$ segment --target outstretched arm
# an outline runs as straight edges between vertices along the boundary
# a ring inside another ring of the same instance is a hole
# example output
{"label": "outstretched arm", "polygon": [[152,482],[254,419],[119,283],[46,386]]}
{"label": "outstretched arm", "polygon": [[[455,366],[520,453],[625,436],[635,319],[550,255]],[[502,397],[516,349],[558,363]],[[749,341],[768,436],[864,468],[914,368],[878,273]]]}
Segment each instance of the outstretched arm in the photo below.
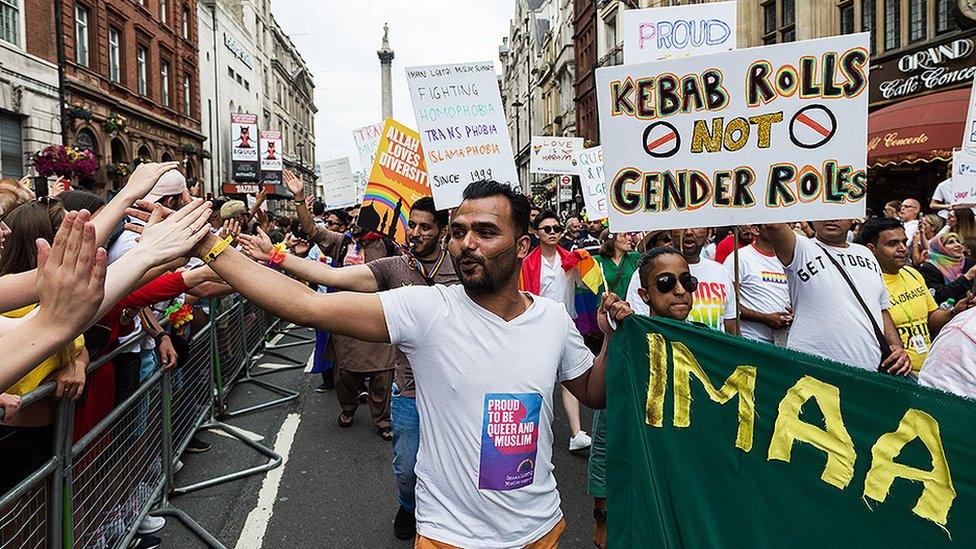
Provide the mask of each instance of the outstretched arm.
{"label": "outstretched arm", "polygon": [[[284,259],[280,267],[290,274],[300,279],[313,283],[345,291],[364,292],[374,292],[378,291],[378,285],[371,269],[365,265],[349,266],[337,269],[323,263],[305,259],[289,254]],[[270,238],[260,228],[257,235],[240,234],[239,238],[244,252],[253,259],[260,262],[267,262],[270,258],[273,250]]]}

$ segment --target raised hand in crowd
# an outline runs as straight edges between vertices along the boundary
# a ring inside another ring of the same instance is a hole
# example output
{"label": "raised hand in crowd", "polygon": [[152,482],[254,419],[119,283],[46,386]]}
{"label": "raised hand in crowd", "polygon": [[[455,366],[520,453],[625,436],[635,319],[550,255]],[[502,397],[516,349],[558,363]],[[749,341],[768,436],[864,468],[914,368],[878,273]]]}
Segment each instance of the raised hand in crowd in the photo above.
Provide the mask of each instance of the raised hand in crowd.
{"label": "raised hand in crowd", "polygon": [[218,238],[224,239],[229,236],[236,241],[239,237],[241,232],[241,226],[240,222],[234,219],[228,219],[223,222],[223,224],[218,232]]}
{"label": "raised hand in crowd", "polygon": [[273,245],[267,233],[259,227],[256,235],[240,234],[239,239],[243,252],[249,257],[259,262],[266,262],[270,259],[273,249]]}
{"label": "raised hand in crowd", "polygon": [[283,170],[283,181],[285,185],[295,196],[295,200],[304,200],[304,182],[289,170]]}

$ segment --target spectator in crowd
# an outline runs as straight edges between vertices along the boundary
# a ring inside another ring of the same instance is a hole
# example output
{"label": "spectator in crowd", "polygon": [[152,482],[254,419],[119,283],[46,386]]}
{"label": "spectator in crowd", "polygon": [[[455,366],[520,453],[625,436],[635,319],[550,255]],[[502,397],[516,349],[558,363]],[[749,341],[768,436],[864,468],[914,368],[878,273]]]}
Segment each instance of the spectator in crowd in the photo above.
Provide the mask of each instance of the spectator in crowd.
{"label": "spectator in crowd", "polygon": [[932,347],[921,369],[918,380],[919,384],[938,389],[968,398],[976,398],[976,308],[971,308],[959,314],[946,325],[932,343]]}
{"label": "spectator in crowd", "polygon": [[571,217],[566,220],[564,233],[559,242],[560,246],[567,250],[572,251],[576,249],[582,228],[579,218]]}
{"label": "spectator in crowd", "polygon": [[540,235],[537,234],[535,230],[535,221],[536,217],[540,214],[542,210],[538,206],[532,205],[530,211],[530,232],[529,230],[530,243],[531,249],[539,246],[540,239]]}
{"label": "spectator in crowd", "polygon": [[[313,353],[313,364],[312,373],[319,373],[323,382],[316,387],[316,392],[325,392],[335,388],[334,375],[334,360],[327,357],[326,352],[330,337],[329,333],[315,329],[316,341]],[[350,215],[343,210],[334,210],[324,214],[321,224],[316,219],[316,226],[325,228],[336,233],[347,235],[350,222]],[[324,254],[318,244],[312,244],[307,258],[318,263],[334,268],[341,266],[344,257],[335,257]],[[318,292],[323,293],[330,291],[329,284],[317,283],[307,278]],[[266,236],[263,230],[257,234]],[[269,245],[273,243],[269,236],[268,241]],[[245,238],[245,242],[255,242]]]}
{"label": "spectator in crowd", "polygon": [[[714,257],[714,261],[724,264],[726,260],[733,252],[735,245],[735,238],[734,231],[730,231],[730,233],[717,243]],[[738,247],[741,248],[752,243],[754,236],[753,225],[741,225],[739,229]]]}
{"label": "spectator in crowd", "polygon": [[972,306],[973,302],[971,295],[957,303],[950,309],[939,308],[928,290],[920,273],[908,265],[909,256],[905,231],[900,221],[886,218],[871,218],[862,229],[862,243],[872,251],[881,269],[884,282],[888,292],[891,306],[888,311],[901,339],[902,345],[910,358],[913,371],[917,374],[923,363],[931,345],[931,339],[956,315]]}
{"label": "spectator in crowd", "polygon": [[953,201],[952,194],[952,179],[948,178],[939,183],[936,187],[931,198],[929,206],[931,210],[935,211],[940,218],[944,219],[948,219],[949,211],[951,210]]}
{"label": "spectator in crowd", "polygon": [[921,213],[921,206],[919,202],[913,198],[909,198],[902,201],[899,213],[899,218],[903,223],[906,236],[909,244],[913,243],[915,235],[919,229],[919,217]]}
{"label": "spectator in crowd", "polygon": [[[521,266],[521,280],[523,289],[535,295],[546,297],[563,305],[571,318],[576,319],[575,300],[575,289],[578,276],[571,253],[557,244],[564,230],[555,213],[548,211],[536,215],[533,225],[540,242],[524,259]],[[563,405],[566,412],[571,434],[569,445],[571,452],[588,448],[591,442],[589,435],[581,429],[579,401],[566,389],[561,389]]]}
{"label": "spectator in crowd", "polygon": [[[697,280],[691,275],[688,265],[681,252],[671,247],[652,248],[640,257],[638,265],[638,274],[640,282],[639,296],[648,308],[650,316],[662,317],[680,321],[686,320],[692,308],[694,292],[697,288]],[[594,523],[593,542],[598,549],[606,549],[607,537],[606,522],[607,516],[606,465],[606,410],[596,409],[593,415],[593,441],[588,461],[588,478],[587,489],[590,496],[594,498]]]}
{"label": "spectator in crowd", "polygon": [[[319,285],[343,291],[370,292],[383,291],[406,286],[431,286],[436,284],[453,285],[459,281],[454,267],[442,245],[447,233],[448,211],[436,209],[430,196],[415,201],[410,210],[408,239],[410,244],[407,255],[384,258],[367,264],[338,269],[325,263],[307,263],[286,255],[280,266],[289,274]],[[414,472],[419,442],[419,429],[413,373],[408,358],[401,352],[397,352],[394,392],[392,399],[393,457],[393,471],[397,489],[397,498],[400,506],[394,520],[394,534],[399,539],[412,539],[415,534],[415,494],[416,476]],[[254,237],[245,235],[241,237],[245,253],[260,262],[268,262],[272,250],[270,240],[262,233]]]}
{"label": "spectator in crowd", "polygon": [[959,235],[965,248],[966,257],[976,259],[976,214],[969,208],[957,208],[952,210],[955,223],[952,230]]}
{"label": "spectator in crowd", "polygon": [[937,234],[942,230],[946,223],[945,219],[935,214],[926,214],[919,220],[919,231],[924,238],[924,242],[926,247]]}
{"label": "spectator in crowd", "polygon": [[[585,250],[593,256],[598,254],[600,246],[600,237],[603,225],[602,221],[598,221],[596,222],[588,222],[580,226],[579,236],[575,243],[575,249]],[[590,231],[590,227],[597,224],[598,224],[601,229],[600,233],[595,236],[594,237]]]}
{"label": "spectator in crowd", "polygon": [[634,251],[633,243],[629,233],[612,233],[606,229],[601,236],[601,243],[598,255],[594,256],[596,261],[600,267],[606,284],[606,290],[617,295],[626,295],[629,282],[637,268],[641,255]]}
{"label": "spectator in crowd", "polygon": [[[54,405],[52,399],[48,398],[23,410],[12,420],[5,420],[0,429],[1,446],[18,449],[13,454],[5,456],[4,467],[0,468],[0,494],[5,493],[51,457],[54,443]],[[0,256],[0,276],[31,271],[37,267],[38,250],[35,244],[38,238],[52,244],[65,213],[59,199],[45,199],[32,201],[17,207],[5,216],[5,223],[9,225],[11,233]],[[3,392],[21,396],[50,380],[55,380],[57,387],[54,397],[76,400],[80,397],[85,384],[88,355],[81,335],[54,354],[42,361],[29,373]],[[8,318],[23,318],[37,307],[33,304],[21,308],[1,313]]]}
{"label": "spectator in crowd", "polygon": [[644,234],[643,238],[639,242],[636,247],[636,251],[640,254],[644,253],[658,247],[671,247],[673,243],[673,235],[671,230],[659,230],[657,231],[650,231]]}
{"label": "spectator in crowd", "polygon": [[0,179],[0,210],[8,212],[13,211],[16,207],[26,203],[35,198],[35,194],[26,185],[28,177],[25,177],[19,181],[11,178],[4,178]]}
{"label": "spectator in crowd", "polygon": [[884,209],[884,217],[896,219],[900,219],[901,201],[897,200],[893,200],[886,203]]}
{"label": "spectator in crowd", "polygon": [[965,248],[959,235],[954,232],[945,232],[932,239],[929,246],[927,261],[918,266],[918,270],[924,279],[937,304],[941,304],[951,299],[957,302],[965,298],[968,293],[973,290],[973,284],[976,279],[976,261],[970,258],[965,257]]}
{"label": "spectator in crowd", "polygon": [[591,220],[587,221],[586,228],[589,236],[598,241],[602,233],[606,228],[605,220]]}
{"label": "spectator in crowd", "polygon": [[890,300],[876,260],[870,250],[858,244],[848,243],[847,236],[853,220],[814,221],[815,239],[800,238],[785,224],[768,225],[765,232],[779,259],[785,267],[794,315],[787,347],[873,371],[879,369],[898,375],[907,375],[911,370],[911,363],[888,311]]}
{"label": "spectator in crowd", "polygon": [[[782,264],[777,258],[772,245],[764,236],[764,226],[755,225],[741,228],[742,233],[754,234],[751,244],[739,250],[739,266],[740,329],[742,337],[780,346],[785,346],[793,316],[786,274]],[[735,278],[735,257],[733,253],[726,260],[724,265],[729,274]]]}
{"label": "spectator in crowd", "polygon": [[[708,228],[697,228],[683,231],[676,231],[681,251],[690,268],[691,274],[699,281],[694,297],[694,305],[690,315],[691,320],[705,325],[713,329],[737,335],[736,324],[736,302],[732,278],[721,264],[701,257],[702,248],[709,234]],[[638,272],[633,275],[628,287],[627,300],[638,314],[648,314],[649,310],[640,298],[638,291],[641,283]]]}

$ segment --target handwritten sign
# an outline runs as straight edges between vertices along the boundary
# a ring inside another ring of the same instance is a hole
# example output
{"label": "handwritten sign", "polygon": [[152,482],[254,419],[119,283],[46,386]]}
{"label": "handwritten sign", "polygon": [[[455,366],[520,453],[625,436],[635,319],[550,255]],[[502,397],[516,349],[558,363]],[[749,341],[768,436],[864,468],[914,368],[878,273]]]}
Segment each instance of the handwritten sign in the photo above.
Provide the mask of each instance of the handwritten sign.
{"label": "handwritten sign", "polygon": [[324,189],[324,200],[327,209],[343,208],[355,205],[360,201],[361,196],[358,192],[358,184],[352,173],[348,156],[326,161],[321,164],[320,175]]}
{"label": "handwritten sign", "polygon": [[976,80],[974,80],[974,84],[971,89],[969,104],[966,121],[964,129],[962,147],[964,151],[971,155],[976,155]]}
{"label": "handwritten sign", "polygon": [[261,130],[260,133],[260,160],[261,178],[265,183],[274,184],[282,182],[282,171],[283,167],[282,154],[282,133],[279,131]]}
{"label": "handwritten sign", "polygon": [[622,14],[624,38],[623,47],[624,63],[629,64],[671,58],[733,50],[736,44],[736,1],[725,1],[668,7],[626,10]]}
{"label": "handwritten sign", "polygon": [[504,112],[502,108],[496,73],[492,62],[468,63],[406,68],[407,80],[430,176],[433,198],[437,207],[443,209],[460,205],[462,192],[471,182],[490,179],[520,188]]}
{"label": "handwritten sign", "polygon": [[580,179],[586,212],[588,220],[598,220],[607,218],[607,197],[602,146],[577,151],[574,156],[573,162]]}
{"label": "handwritten sign", "polygon": [[865,212],[868,56],[868,34],[858,34],[653,62],[604,68],[596,71],[598,105],[608,191],[608,214],[613,231],[682,228],[860,217]]}
{"label": "handwritten sign", "polygon": [[547,174],[576,174],[576,169],[573,163],[574,155],[583,149],[584,143],[583,137],[562,137],[532,136],[530,154],[530,173]]}
{"label": "handwritten sign", "polygon": [[384,124],[380,122],[354,130],[353,136],[363,171],[367,173],[371,170],[375,159],[377,149],[383,132]]}
{"label": "handwritten sign", "polygon": [[976,204],[976,155],[971,154],[963,150],[957,149],[953,151],[951,176],[952,202],[953,205],[972,205]]}
{"label": "handwritten sign", "polygon": [[430,190],[423,151],[418,133],[388,117],[385,125],[365,193],[358,220],[359,227],[382,234],[401,243],[406,243],[407,226],[412,204],[419,198],[430,195]]}

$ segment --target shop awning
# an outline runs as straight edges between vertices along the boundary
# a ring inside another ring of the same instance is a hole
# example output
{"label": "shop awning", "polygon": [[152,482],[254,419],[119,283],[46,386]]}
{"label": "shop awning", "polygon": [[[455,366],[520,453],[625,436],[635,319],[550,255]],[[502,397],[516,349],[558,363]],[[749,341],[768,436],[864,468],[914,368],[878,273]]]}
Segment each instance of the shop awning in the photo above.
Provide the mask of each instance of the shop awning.
{"label": "shop awning", "polygon": [[868,167],[879,167],[905,163],[928,162],[935,160],[951,160],[952,150],[961,145],[970,92],[969,87],[939,92],[903,101],[870,113],[868,125]]}

